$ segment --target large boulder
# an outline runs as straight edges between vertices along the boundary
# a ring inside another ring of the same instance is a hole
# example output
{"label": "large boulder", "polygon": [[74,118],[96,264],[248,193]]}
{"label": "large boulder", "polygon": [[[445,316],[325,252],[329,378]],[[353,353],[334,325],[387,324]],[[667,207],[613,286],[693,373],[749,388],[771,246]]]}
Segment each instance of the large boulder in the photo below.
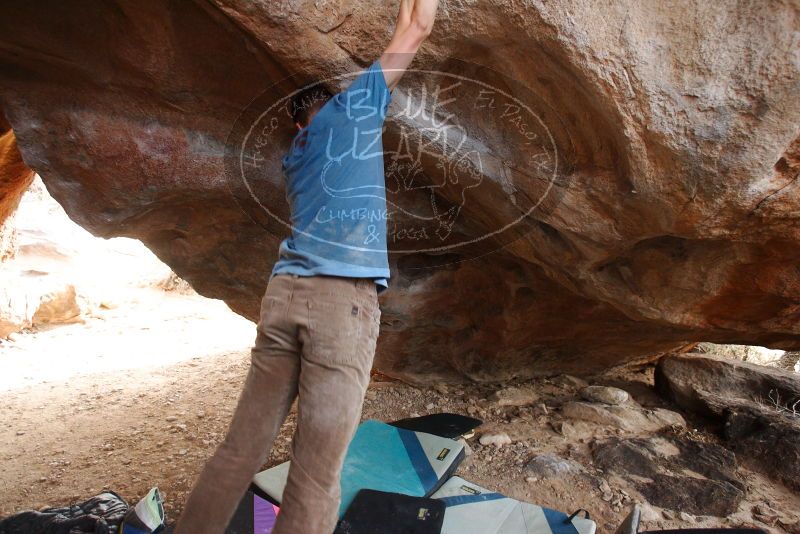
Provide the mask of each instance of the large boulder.
{"label": "large boulder", "polygon": [[715,417],[723,415],[728,405],[717,405],[713,399],[724,399],[727,404],[732,402],[774,404],[781,398],[784,405],[800,400],[800,375],[779,368],[769,367],[698,353],[666,356],[659,360],[655,373],[655,386],[660,392],[669,396],[682,407],[706,416]]}
{"label": "large boulder", "polygon": [[[800,157],[796,3],[790,1],[771,4],[687,1],[680,4],[575,0],[523,2],[444,2],[432,37],[394,97],[387,126],[387,179],[394,215],[390,225],[392,288],[382,299],[383,321],[375,366],[386,373],[412,380],[482,380],[555,373],[586,374],[669,350],[688,340],[751,343],[781,348],[800,348],[800,224]],[[37,2],[9,0],[0,19],[0,104],[15,129],[22,154],[74,220],[98,235],[138,237],[200,293],[224,300],[236,311],[254,320],[279,243],[288,231],[279,156],[287,149],[293,129],[280,104],[290,91],[317,77],[336,89],[346,81],[328,78],[353,72],[378,57],[389,38],[397,2],[377,10],[373,0],[313,1],[220,0]],[[458,133],[457,144],[442,131]]]}
{"label": "large boulder", "polygon": [[691,353],[686,355],[664,357],[659,361],[655,375],[655,387],[685,409],[722,422],[722,433],[732,448],[776,478],[795,489],[800,489],[800,375],[785,370]]}
{"label": "large boulder", "polygon": [[9,124],[0,110],[0,225],[2,225],[18,206],[23,194],[33,180],[34,173],[24,162],[18,149],[16,137]]}
{"label": "large boulder", "polygon": [[20,331],[25,328],[31,326],[32,313],[29,309],[28,302],[23,292],[6,287],[0,288],[0,339],[6,339],[10,335]]}
{"label": "large boulder", "polygon": [[708,354],[712,356],[717,356],[726,359],[734,359],[746,362],[754,363],[760,365],[779,365],[786,351],[750,345],[721,345],[703,342],[698,344],[690,351]]}
{"label": "large boulder", "polygon": [[13,258],[16,252],[16,234],[12,216],[18,205],[24,192],[30,185],[34,176],[33,171],[25,165],[17,147],[16,138],[7,121],[0,110],[0,262]]}
{"label": "large boulder", "polygon": [[75,288],[72,284],[62,287],[41,295],[39,303],[37,308],[31,319],[33,326],[40,327],[54,325],[68,324],[78,322],[82,322],[81,313],[81,308],[79,304]]}
{"label": "large boulder", "polygon": [[74,286],[57,276],[52,276],[42,272],[20,273],[13,270],[0,273],[0,339],[6,339],[10,335],[31,327],[41,330],[61,325],[83,322],[85,307],[81,307],[81,301]]}

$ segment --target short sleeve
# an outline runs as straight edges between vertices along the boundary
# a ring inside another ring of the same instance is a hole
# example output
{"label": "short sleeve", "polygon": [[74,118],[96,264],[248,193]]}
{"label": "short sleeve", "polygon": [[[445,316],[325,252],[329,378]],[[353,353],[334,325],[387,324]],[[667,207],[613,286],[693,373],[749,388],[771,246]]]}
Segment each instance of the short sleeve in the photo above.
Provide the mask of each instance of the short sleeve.
{"label": "short sleeve", "polygon": [[357,120],[361,120],[372,117],[377,116],[381,119],[385,118],[386,112],[391,99],[391,94],[388,88],[380,61],[376,60],[369,68],[362,73],[343,91],[336,95],[337,103],[346,109],[350,118]]}

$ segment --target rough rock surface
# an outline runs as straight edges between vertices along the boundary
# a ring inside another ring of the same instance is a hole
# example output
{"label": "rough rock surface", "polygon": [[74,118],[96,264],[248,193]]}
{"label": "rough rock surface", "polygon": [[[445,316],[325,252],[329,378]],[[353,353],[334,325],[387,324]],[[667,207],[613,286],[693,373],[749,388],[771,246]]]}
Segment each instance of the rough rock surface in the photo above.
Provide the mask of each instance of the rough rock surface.
{"label": "rough rock surface", "polygon": [[534,404],[538,399],[537,393],[531,388],[512,387],[514,386],[498,390],[498,391],[493,394],[492,400],[496,401],[499,406],[524,406]]}
{"label": "rough rock surface", "polygon": [[[485,163],[478,174],[463,158],[453,160],[442,143],[428,145],[415,182],[421,189],[399,191],[421,219],[431,207],[442,206],[427,245],[484,239],[442,253],[408,246],[415,232],[391,227],[393,287],[383,298],[383,324],[375,367],[406,379],[494,379],[559,372],[586,374],[673,348],[688,340],[751,343],[781,348],[800,348],[800,224],[800,156],[796,2],[785,0],[773,4],[687,1],[679,4],[574,0],[521,2],[443,2],[440,19],[416,65],[490,82],[527,105],[528,121],[506,108],[493,113],[477,108],[475,99],[457,98],[443,106]],[[301,71],[289,86],[350,71],[375,59],[389,39],[397,2],[377,10],[373,1],[251,0],[33,2],[6,1],[0,23],[0,105],[14,128],[26,163],[41,174],[50,191],[74,219],[97,235],[138,237],[203,295],[224,299],[237,312],[254,319],[285,227],[272,219],[261,220],[233,196],[225,176],[226,140],[242,110],[258,95],[285,96],[275,83]],[[292,133],[285,119],[261,153],[258,201],[285,218],[286,210],[279,161]],[[387,144],[424,131],[423,119],[401,116],[388,120]],[[411,75],[395,94],[392,115],[420,94]],[[455,167],[466,180],[444,176]],[[519,219],[509,232],[493,233]]]}
{"label": "rough rock surface", "polygon": [[575,474],[582,473],[584,470],[580,464],[571,460],[562,458],[552,453],[540,454],[533,457],[526,465],[526,473],[537,477],[541,479],[564,477]]}
{"label": "rough rock surface", "polygon": [[562,412],[565,417],[620,429],[629,432],[655,432],[668,428],[685,426],[685,422],[681,415],[673,411],[661,408],[645,409],[633,403],[619,406],[600,403],[591,403],[575,401],[566,403],[562,408]]}
{"label": "rough rock surface", "polygon": [[0,112],[0,226],[14,212],[23,194],[34,178],[34,172],[26,166],[18,149],[16,137],[10,127],[4,116]]}
{"label": "rough rock surface", "polygon": [[20,298],[16,292],[10,292],[5,288],[0,288],[0,339],[6,339],[9,335],[20,331],[24,328],[30,325],[30,316],[26,307],[26,302],[24,298]]}
{"label": "rough rock surface", "polygon": [[782,350],[769,349],[764,347],[749,345],[721,345],[703,342],[692,348],[691,352],[696,352],[726,359],[733,359],[760,365],[777,365],[787,352]]}
{"label": "rough rock surface", "polygon": [[[800,399],[800,376],[781,369],[744,362],[734,361],[702,354],[689,353],[685,355],[673,355],[662,358],[657,365],[655,375],[655,387],[663,394],[671,398],[682,407],[711,417],[722,416],[728,405],[733,402],[773,405],[779,400],[778,404],[789,405]],[[716,401],[725,402],[727,405],[718,405]]]}
{"label": "rough rock surface", "polygon": [[682,438],[660,437],[621,440],[615,438],[596,445],[593,454],[598,465],[604,469],[621,474],[632,479],[640,492],[647,498],[650,503],[663,508],[698,515],[728,516],[735,512],[744,495],[745,487],[736,472],[736,459],[733,453],[717,445]]}
{"label": "rough rock surface", "polygon": [[11,258],[15,255],[16,243],[15,232],[12,216],[23,194],[33,180],[34,172],[25,165],[17,148],[16,138],[0,110],[0,262]]}
{"label": "rough rock surface", "polygon": [[731,447],[789,487],[800,490],[800,377],[795,373],[748,363],[711,358],[706,355],[664,357],[659,363],[655,373],[656,387],[685,409],[716,419],[723,423],[722,434],[729,442]]}
{"label": "rough rock surface", "polygon": [[624,390],[613,387],[592,385],[584,388],[579,392],[582,398],[590,402],[598,402],[610,405],[619,405],[625,403],[630,399],[630,395]]}
{"label": "rough rock surface", "polygon": [[800,351],[786,351],[781,358],[777,363],[777,366],[780,368],[791,372],[800,373]]}
{"label": "rough rock surface", "polygon": [[45,328],[58,325],[83,322],[82,311],[74,286],[55,277],[51,278],[44,273],[36,273],[20,278],[16,272],[0,274],[0,339],[6,339],[9,335],[30,327]]}
{"label": "rough rock surface", "polygon": [[74,285],[67,285],[66,287],[55,290],[41,296],[38,307],[32,317],[32,324],[39,327],[47,325],[55,325],[72,323],[82,321],[81,314],[81,309],[77,297]]}

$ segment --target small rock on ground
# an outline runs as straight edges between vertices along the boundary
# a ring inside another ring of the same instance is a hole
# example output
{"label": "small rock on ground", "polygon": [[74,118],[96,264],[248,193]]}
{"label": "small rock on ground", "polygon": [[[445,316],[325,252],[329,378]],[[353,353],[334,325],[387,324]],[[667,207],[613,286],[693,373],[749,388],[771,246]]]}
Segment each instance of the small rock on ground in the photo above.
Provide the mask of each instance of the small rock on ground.
{"label": "small rock on ground", "polygon": [[500,406],[524,406],[531,405],[537,402],[539,398],[532,388],[509,387],[504,389],[496,391],[490,398]]}
{"label": "small rock on ground", "polygon": [[592,402],[598,402],[610,405],[618,405],[623,404],[630,399],[630,395],[625,391],[619,388],[604,386],[589,386],[582,389],[580,392],[581,397],[586,400]]}
{"label": "small rock on ground", "polygon": [[576,462],[562,458],[554,454],[542,454],[536,456],[528,462],[526,468],[532,475],[541,479],[556,478],[560,478],[569,475],[577,474],[583,471],[583,467]]}
{"label": "small rock on ground", "polygon": [[482,435],[479,439],[480,445],[493,445],[498,448],[502,448],[504,444],[505,445],[513,443],[511,439],[507,434],[503,432],[497,433],[487,433]]}
{"label": "small rock on ground", "polygon": [[566,388],[570,388],[581,389],[588,386],[588,383],[584,380],[580,378],[569,375],[559,375],[552,380],[553,384],[560,387]]}

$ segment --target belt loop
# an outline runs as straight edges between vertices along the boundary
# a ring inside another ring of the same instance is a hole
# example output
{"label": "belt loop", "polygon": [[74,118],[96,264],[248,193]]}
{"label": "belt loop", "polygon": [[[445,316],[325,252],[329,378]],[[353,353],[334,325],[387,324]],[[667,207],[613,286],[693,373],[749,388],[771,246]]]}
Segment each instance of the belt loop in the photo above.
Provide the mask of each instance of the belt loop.
{"label": "belt loop", "polygon": [[297,283],[298,275],[296,274],[291,274],[291,283],[289,291],[288,299],[288,303],[291,304],[293,300],[295,289],[295,287]]}

